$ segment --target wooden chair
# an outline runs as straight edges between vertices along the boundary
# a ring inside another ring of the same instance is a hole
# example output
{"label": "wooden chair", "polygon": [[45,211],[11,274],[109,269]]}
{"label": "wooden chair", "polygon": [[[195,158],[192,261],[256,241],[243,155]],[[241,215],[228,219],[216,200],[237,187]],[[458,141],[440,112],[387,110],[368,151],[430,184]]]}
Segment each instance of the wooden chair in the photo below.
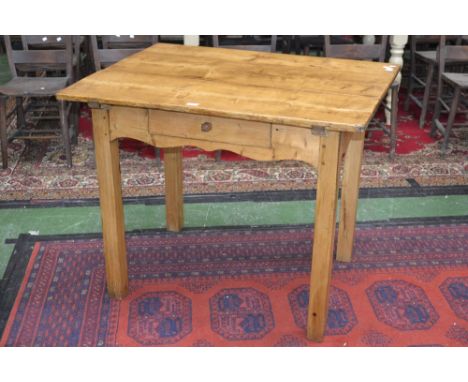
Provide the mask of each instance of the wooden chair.
{"label": "wooden chair", "polygon": [[[324,48],[325,56],[329,57],[350,59],[376,61],[383,62],[386,58],[388,42],[388,36],[379,36],[380,41],[372,44],[341,43],[333,44],[330,36],[324,36]],[[391,88],[391,97],[392,101],[390,107],[386,106],[385,99],[382,103],[382,107],[390,112],[390,129],[386,126],[386,122],[378,120],[375,118],[371,122],[367,131],[371,132],[377,130],[381,130],[386,134],[390,136],[390,151],[389,149],[390,158],[393,159],[396,151],[396,131],[397,125],[398,95],[399,85],[396,81]]]}
{"label": "wooden chair", "polygon": [[[66,49],[64,36],[58,35],[24,35],[20,36],[15,36],[21,43],[23,50],[64,50]],[[80,49],[85,41],[85,36],[73,35],[72,38],[73,56],[72,60],[73,76],[72,82],[77,81],[80,77]],[[30,63],[26,63],[22,64],[17,64],[17,72],[29,72],[43,69],[42,64]],[[66,71],[66,65],[61,63],[46,64],[47,69],[49,70]]]}
{"label": "wooden chair", "polygon": [[[58,35],[22,35],[17,37],[21,40],[22,48],[25,50],[65,50],[66,48],[64,36]],[[82,76],[84,63],[86,56],[82,61],[81,56],[82,49],[86,44],[86,36],[74,35],[70,38],[72,38],[73,55],[72,60],[72,76],[71,83],[78,81]],[[66,72],[66,64],[59,63],[46,64],[40,63],[38,64],[34,63],[18,64],[17,69],[19,73],[34,73],[46,69],[52,71],[56,71],[59,75],[64,76]],[[80,108],[80,103],[71,103],[71,123],[73,127],[73,133],[70,138],[73,144],[77,143]]]}
{"label": "wooden chair", "polygon": [[388,41],[388,36],[380,36],[380,42],[371,44],[343,43],[332,43],[332,36],[324,36],[324,46],[325,56],[330,57],[363,60],[369,60],[383,62],[386,57]]}
{"label": "wooden chair", "polygon": [[[453,126],[468,126],[468,122],[462,123],[454,123],[457,113],[462,113],[468,116],[468,109],[465,102],[461,102],[462,100],[468,100],[468,45],[447,45],[446,36],[441,37],[437,57],[437,62],[439,70],[436,104],[431,130],[431,136],[435,137],[438,130],[443,136],[442,148],[441,146],[442,155],[445,155],[448,147],[448,143]],[[446,65],[449,61],[464,65],[465,72],[450,72],[446,71]],[[442,123],[440,117],[442,110],[448,114],[447,123]],[[444,88],[450,91],[444,92]],[[452,99],[450,103],[450,96]]]}
{"label": "wooden chair", "polygon": [[311,51],[316,51],[318,56],[323,55],[324,41],[323,36],[319,35],[294,35],[292,39],[292,44],[294,48],[294,52],[298,55],[302,53],[305,55],[309,55]]}
{"label": "wooden chair", "polygon": [[[14,139],[54,139],[61,138],[63,142],[68,166],[72,166],[70,131],[69,120],[73,110],[71,105],[62,101],[56,101],[54,96],[57,91],[69,85],[73,78],[73,49],[71,36],[61,36],[62,46],[56,49],[30,49],[26,46],[21,49],[14,49],[11,43],[10,36],[3,36],[12,79],[0,87],[0,136],[3,168],[7,168],[8,164],[7,143]],[[7,137],[7,117],[6,102],[8,97],[14,97],[16,101],[17,128],[13,136]],[[60,129],[49,127],[40,126],[39,122],[59,119]],[[77,128],[77,123],[72,128]]]}
{"label": "wooden chair", "polygon": [[[437,87],[433,80],[434,74],[438,67],[437,54],[437,48],[440,42],[441,36],[437,35],[426,35],[422,36],[410,36],[410,70],[408,86],[404,107],[407,112],[412,101],[421,111],[419,122],[419,127],[423,128],[426,122],[429,105],[431,101],[431,96]],[[460,36],[445,36],[446,40],[457,43],[460,41]],[[417,94],[418,90],[423,90],[422,97]]]}
{"label": "wooden chair", "polygon": [[119,35],[113,36],[91,36],[91,46],[94,65],[96,71],[100,70],[148,47],[158,42],[158,36],[150,36],[142,35],[138,36],[128,35],[125,36]]}

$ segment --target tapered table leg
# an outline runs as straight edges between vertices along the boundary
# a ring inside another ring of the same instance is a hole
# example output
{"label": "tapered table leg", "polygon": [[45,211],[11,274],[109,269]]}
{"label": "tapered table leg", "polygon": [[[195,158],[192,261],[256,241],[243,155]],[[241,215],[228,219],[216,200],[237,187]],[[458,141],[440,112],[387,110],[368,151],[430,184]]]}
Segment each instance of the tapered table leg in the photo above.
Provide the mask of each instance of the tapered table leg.
{"label": "tapered table leg", "polygon": [[308,314],[307,329],[307,337],[314,341],[322,341],[325,330],[327,318],[329,294],[329,288],[332,268],[336,218],[336,211],[339,168],[339,155],[340,133],[331,131],[321,138],[320,149],[320,155],[318,167],[318,177],[313,246]]}
{"label": "tapered table leg", "polygon": [[359,185],[364,142],[364,133],[343,133],[350,135],[342,139],[347,142],[345,149],[345,153],[341,193],[341,201],[338,240],[336,257],[338,261],[350,262],[352,255],[356,219],[357,207],[359,192]]}
{"label": "tapered table leg", "polygon": [[165,188],[166,206],[166,224],[168,230],[177,232],[181,230],[184,222],[183,205],[183,179],[182,156],[182,150],[179,146],[178,148],[168,148],[164,149]]}
{"label": "tapered table leg", "polygon": [[124,216],[122,201],[121,183],[118,140],[111,141],[109,129],[109,116],[107,110],[99,109],[93,109],[92,112],[94,141],[96,157],[97,174],[99,183],[100,203],[106,272],[108,292],[111,297],[122,298],[128,293],[128,276],[125,239]]}

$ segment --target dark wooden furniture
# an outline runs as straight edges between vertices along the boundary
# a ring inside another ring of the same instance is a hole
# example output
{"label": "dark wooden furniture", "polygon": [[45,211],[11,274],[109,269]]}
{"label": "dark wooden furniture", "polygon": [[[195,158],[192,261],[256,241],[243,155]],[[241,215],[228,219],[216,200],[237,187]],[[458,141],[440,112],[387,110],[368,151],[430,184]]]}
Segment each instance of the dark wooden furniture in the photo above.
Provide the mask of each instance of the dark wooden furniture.
{"label": "dark wooden furniture", "polygon": [[[388,40],[388,36],[377,36],[379,41],[372,44],[350,43],[332,43],[332,36],[324,36],[324,51],[326,57],[331,57],[358,60],[365,60],[382,62],[386,59]],[[391,159],[395,157],[396,147],[397,113],[398,109],[398,96],[399,84],[395,82],[391,87],[391,98],[392,100],[390,108],[386,104],[384,99],[381,103],[381,107],[390,112],[390,129],[386,125],[386,121],[375,118],[371,121],[367,130],[369,135],[375,130],[381,130],[390,137],[390,145],[389,154]],[[387,70],[392,70],[390,64]]]}
{"label": "dark wooden furniture", "polygon": [[100,70],[148,47],[158,42],[158,36],[142,35],[104,35],[102,36],[90,36],[93,60],[96,71]]}
{"label": "dark wooden furniture", "polygon": [[[21,40],[22,48],[25,50],[65,50],[66,46],[64,36],[60,35],[23,35],[17,36]],[[81,57],[82,52],[86,51],[86,40],[85,36],[77,35],[72,35],[72,42],[73,51],[72,62],[72,83],[80,79],[82,75],[86,72],[84,63],[90,57]],[[33,63],[17,64],[17,70],[21,73],[31,73],[33,74],[45,69],[58,73],[62,76],[66,76],[66,63],[57,62],[49,64],[39,63]],[[73,144],[77,144],[78,129],[80,109],[80,104],[73,103],[71,113],[71,134],[70,139]]]}
{"label": "dark wooden furniture", "polygon": [[[410,70],[408,86],[404,107],[407,112],[411,101],[421,110],[419,121],[419,127],[423,128],[425,123],[433,81],[434,70],[437,63],[436,54],[436,50],[441,36],[435,35],[417,36],[410,36]],[[416,94],[418,90],[423,90],[422,98]],[[428,46],[430,50],[427,50]]]}
{"label": "dark wooden furniture", "polygon": [[[21,41],[22,49],[25,50],[62,50],[66,49],[64,36],[60,35],[23,35],[19,36],[14,36]],[[80,78],[80,50],[85,41],[85,36],[73,35],[72,38],[73,56],[72,61],[73,75],[72,82],[74,82]],[[41,64],[33,63],[25,63],[23,64],[18,64],[17,67],[18,72],[30,72],[43,69],[45,67]],[[49,70],[66,71],[66,64],[60,63],[46,64],[47,69]]]}
{"label": "dark wooden furniture", "polygon": [[[423,128],[426,122],[430,104],[432,104],[431,97],[438,89],[437,85],[440,81],[434,82],[434,75],[438,69],[437,50],[442,36],[438,35],[414,35],[410,37],[410,69],[407,93],[404,106],[404,110],[408,111],[410,103],[413,102],[421,111],[419,119],[419,127]],[[460,36],[443,36],[447,42],[460,43]],[[422,96],[417,93],[423,92]],[[451,63],[447,60],[446,64]]]}
{"label": "dark wooden furniture", "polygon": [[381,40],[372,44],[352,43],[337,43],[333,42],[332,38],[336,38],[336,36],[328,36],[324,36],[324,46],[325,56],[330,57],[343,58],[374,61],[383,62],[386,57],[388,42],[388,36],[376,36]]}
{"label": "dark wooden furniture", "polygon": [[340,218],[336,256],[338,260],[350,261],[352,253],[364,136],[369,121],[398,74],[398,67],[376,62],[342,60],[247,51],[165,44],[157,44],[88,77],[60,92],[59,99],[78,102],[91,102],[101,209],[108,292],[112,297],[123,298],[128,292],[128,277],[119,160],[118,138],[127,137],[165,148],[166,218],[168,230],[179,231],[183,226],[183,168],[181,147],[187,145],[200,147],[206,150],[226,149],[257,160],[302,160],[317,168],[318,176],[307,329],[308,339],[322,341],[327,319],[330,282],[333,260],[340,163],[344,157]]}
{"label": "dark wooden furniture", "polygon": [[293,35],[291,43],[292,47],[294,50],[295,54],[299,54],[303,53],[305,55],[309,55],[311,51],[317,52],[317,55],[322,56],[323,54],[324,40],[323,36],[319,35]]}
{"label": "dark wooden furniture", "polygon": [[101,35],[102,47],[105,49],[144,49],[158,42],[160,37],[156,35]]}
{"label": "dark wooden furniture", "polygon": [[[324,56],[324,35],[293,35],[288,37],[286,40],[288,44],[285,49],[289,54],[292,50],[296,54],[302,54],[307,55],[311,54],[318,56]],[[347,43],[353,43],[357,36],[331,36],[332,43],[346,44]]]}
{"label": "dark wooden furniture", "polygon": [[[60,46],[54,49],[29,48],[27,44],[20,49],[13,49],[9,36],[4,36],[5,46],[11,73],[13,78],[0,87],[0,135],[3,169],[8,167],[8,158],[7,147],[8,141],[15,139],[54,139],[61,138],[64,144],[67,166],[72,167],[71,141],[70,136],[70,127],[77,129],[77,117],[74,125],[70,125],[69,120],[73,110],[71,104],[67,104],[63,101],[55,102],[55,93],[72,83],[73,77],[73,48],[71,36],[42,36],[56,39],[60,38]],[[7,117],[6,102],[8,97],[14,97],[16,101],[17,128],[12,136],[7,137]],[[59,120],[60,130],[50,125],[40,126],[39,122],[57,120]],[[31,36],[25,36],[23,40],[27,41]]]}
{"label": "dark wooden furniture", "polygon": [[276,52],[277,44],[277,35],[259,36],[243,36],[226,36],[212,35],[212,43],[213,47],[247,50],[255,51],[259,51]]}
{"label": "dark wooden furniture", "polygon": [[[455,123],[455,118],[458,112],[468,115],[468,109],[465,103],[460,101],[468,99],[468,73],[465,65],[465,71],[460,72],[450,72],[446,71],[446,66],[447,62],[455,62],[459,64],[464,64],[468,66],[468,45],[447,45],[446,36],[441,36],[437,58],[437,62],[439,70],[438,83],[438,88],[434,116],[432,122],[431,135],[435,137],[437,131],[441,133],[443,137],[441,149],[443,155],[446,153],[452,128],[455,125],[468,126],[467,122],[461,123]],[[448,116],[446,123],[444,124],[441,119],[442,111],[447,112]]]}

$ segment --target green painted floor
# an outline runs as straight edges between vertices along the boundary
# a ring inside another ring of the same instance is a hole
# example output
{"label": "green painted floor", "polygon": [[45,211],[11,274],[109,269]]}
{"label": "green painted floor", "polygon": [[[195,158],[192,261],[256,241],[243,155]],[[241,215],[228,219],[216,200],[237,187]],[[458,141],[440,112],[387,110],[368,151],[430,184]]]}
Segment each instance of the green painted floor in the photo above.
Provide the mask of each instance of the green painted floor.
{"label": "green painted floor", "polygon": [[[0,278],[3,274],[14,246],[14,244],[4,244],[7,238],[17,238],[20,233],[35,233],[43,235],[60,234],[93,233],[101,231],[99,211],[99,207],[56,207],[54,208],[26,208],[0,209]],[[291,201],[287,202],[244,202],[185,204],[185,226],[190,227],[289,224],[304,224],[313,222],[315,202],[303,201]],[[365,222],[398,218],[408,218],[468,215],[468,195],[447,196],[380,198],[359,200],[358,221]],[[164,205],[154,205],[132,204],[125,207],[126,230],[161,228],[165,226]]]}

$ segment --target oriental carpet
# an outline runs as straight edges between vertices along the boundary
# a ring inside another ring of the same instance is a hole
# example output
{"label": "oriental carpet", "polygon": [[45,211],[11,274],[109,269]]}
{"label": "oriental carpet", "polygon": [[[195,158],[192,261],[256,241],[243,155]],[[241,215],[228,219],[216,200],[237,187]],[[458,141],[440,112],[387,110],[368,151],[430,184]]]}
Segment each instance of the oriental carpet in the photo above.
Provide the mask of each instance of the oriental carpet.
{"label": "oriental carpet", "polygon": [[[380,132],[374,132],[366,142],[361,178],[361,188],[406,187],[416,184],[423,186],[468,185],[468,133],[466,129],[455,128],[450,140],[449,153],[441,158],[439,147],[440,141],[429,137],[429,126],[419,130],[415,110],[406,113],[400,110],[397,134],[397,157],[391,162],[388,155],[389,138]],[[0,172],[0,200],[82,199],[98,197],[98,186],[95,170],[90,111],[84,106],[81,111],[79,143],[73,147],[73,169],[67,169],[62,148],[58,142],[33,142],[26,145],[24,141],[12,141],[9,145],[9,168]],[[214,161],[214,152],[207,152],[194,148],[185,148],[184,153],[184,193],[196,194],[286,190],[310,190],[315,188],[317,174],[310,166],[294,161],[262,162],[247,160],[233,153],[222,152],[222,161]],[[137,141],[126,140],[121,143],[121,160],[123,196],[130,197],[162,195],[164,191],[164,173],[162,163],[155,161],[155,149]]]}
{"label": "oriental carpet", "polygon": [[[468,346],[468,222],[462,219],[457,222],[420,225],[411,223],[360,225],[357,232],[353,261],[347,264],[334,262],[327,329],[324,341],[320,344],[308,341],[305,336],[311,244],[311,226],[284,226],[257,228],[233,228],[187,229],[178,234],[158,230],[129,234],[127,243],[129,261],[130,295],[121,301],[109,299],[105,291],[105,276],[101,241],[97,236],[54,237],[30,237],[30,249],[14,253],[4,281],[3,289],[18,290],[0,345],[13,346],[455,346]],[[15,277],[21,282],[13,286]]]}

